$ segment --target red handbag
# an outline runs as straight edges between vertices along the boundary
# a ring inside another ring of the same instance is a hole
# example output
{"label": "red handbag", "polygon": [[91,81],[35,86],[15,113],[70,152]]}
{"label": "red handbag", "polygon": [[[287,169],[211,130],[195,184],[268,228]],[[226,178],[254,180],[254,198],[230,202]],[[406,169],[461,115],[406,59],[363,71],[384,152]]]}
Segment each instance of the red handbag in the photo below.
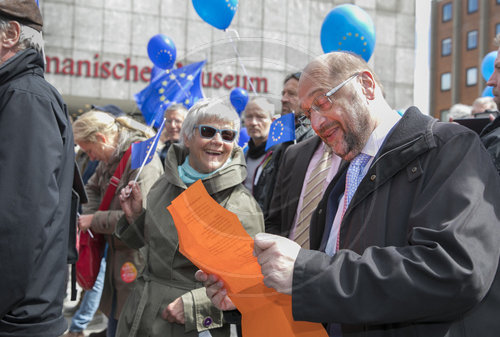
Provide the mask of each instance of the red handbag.
{"label": "red handbag", "polygon": [[[76,264],[76,278],[78,283],[83,289],[88,290],[92,289],[99,273],[101,260],[104,255],[106,241],[103,234],[94,233],[92,238],[88,231],[80,231],[77,246],[79,255]],[[118,166],[110,180],[108,187],[99,207],[99,211],[108,210],[118,185],[131,153],[131,148],[130,146],[123,156]]]}

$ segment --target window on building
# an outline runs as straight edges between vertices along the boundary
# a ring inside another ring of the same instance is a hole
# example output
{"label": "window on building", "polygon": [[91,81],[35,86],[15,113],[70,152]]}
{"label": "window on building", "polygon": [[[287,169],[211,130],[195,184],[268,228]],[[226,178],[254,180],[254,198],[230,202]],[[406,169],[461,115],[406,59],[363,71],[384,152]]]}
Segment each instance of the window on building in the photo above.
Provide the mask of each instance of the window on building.
{"label": "window on building", "polygon": [[500,32],[500,23],[499,23],[495,25],[495,35],[499,34]]}
{"label": "window on building", "polygon": [[441,55],[443,56],[447,56],[451,54],[451,38],[446,38],[442,40],[442,46]]}
{"label": "window on building", "polygon": [[441,120],[442,122],[446,122],[450,121],[448,119],[449,110],[447,109],[443,110],[440,111]]}
{"label": "window on building", "polygon": [[478,0],[468,0],[468,13],[472,13],[477,11],[478,9]]}
{"label": "window on building", "polygon": [[500,4],[500,0],[496,0],[496,3],[499,4]]}
{"label": "window on building", "polygon": [[441,91],[446,91],[451,89],[451,73],[447,72],[449,73],[443,73],[441,76]]}
{"label": "window on building", "polygon": [[468,68],[466,72],[466,85],[469,86],[473,86],[477,84],[478,80],[478,71],[477,67],[471,67],[473,68]]}
{"label": "window on building", "polygon": [[444,5],[443,6],[442,20],[443,22],[450,21],[452,17],[452,3],[448,3]]}
{"label": "window on building", "polygon": [[476,30],[474,30],[467,33],[467,49],[473,49],[477,48],[478,44],[478,31]]}

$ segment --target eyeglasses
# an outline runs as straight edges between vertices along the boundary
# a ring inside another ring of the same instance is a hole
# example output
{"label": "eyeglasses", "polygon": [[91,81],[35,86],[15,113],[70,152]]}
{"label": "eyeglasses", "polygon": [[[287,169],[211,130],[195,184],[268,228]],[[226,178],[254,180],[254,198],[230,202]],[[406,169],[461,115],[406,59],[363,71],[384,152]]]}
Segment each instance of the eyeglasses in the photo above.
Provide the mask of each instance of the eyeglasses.
{"label": "eyeglasses", "polygon": [[218,129],[214,127],[207,125],[197,125],[193,128],[198,128],[200,136],[203,138],[207,139],[211,139],[218,133],[220,134],[222,141],[227,142],[232,142],[235,138],[238,132],[236,130],[224,129]]}
{"label": "eyeglasses", "polygon": [[358,73],[352,75],[344,81],[323,95],[320,95],[314,99],[310,108],[306,112],[306,116],[310,119],[312,110],[316,111],[318,113],[324,113],[330,110],[332,106],[333,102],[330,97],[339,90],[350,81],[359,75]]}

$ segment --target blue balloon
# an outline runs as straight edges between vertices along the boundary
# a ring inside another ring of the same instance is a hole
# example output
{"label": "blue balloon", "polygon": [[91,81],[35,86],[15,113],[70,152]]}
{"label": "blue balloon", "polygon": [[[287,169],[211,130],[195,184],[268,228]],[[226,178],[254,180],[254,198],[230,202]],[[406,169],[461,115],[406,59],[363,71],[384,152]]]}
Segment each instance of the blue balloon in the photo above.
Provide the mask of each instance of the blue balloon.
{"label": "blue balloon", "polygon": [[193,6],[197,13],[204,21],[218,29],[224,30],[230,25],[238,7],[238,0],[192,0]]}
{"label": "blue balloon", "polygon": [[483,90],[482,95],[482,97],[494,97],[493,93],[492,92],[492,88],[494,87],[488,86]]}
{"label": "blue balloon", "polygon": [[326,53],[334,51],[349,51],[359,55],[367,62],[370,58],[373,52],[375,45],[375,28],[371,17],[362,9],[358,6],[350,4],[345,4],[336,7],[327,15],[322,25],[321,32],[321,43],[323,51]]}
{"label": "blue balloon", "polygon": [[248,135],[247,131],[248,130],[244,127],[240,129],[239,140],[238,139],[238,144],[240,147],[244,147],[248,142],[250,140],[250,136]]}
{"label": "blue balloon", "polygon": [[153,64],[162,69],[169,69],[173,66],[176,59],[176,49],[175,45],[171,39],[167,36],[162,34],[157,34],[150,39],[147,47],[148,55],[151,60]]}
{"label": "blue balloon", "polygon": [[248,102],[248,94],[246,90],[242,88],[238,87],[236,87],[231,91],[230,95],[230,99],[231,103],[235,109],[238,113],[239,115],[245,109],[246,105]]}
{"label": "blue balloon", "polygon": [[488,81],[494,71],[494,67],[495,61],[497,57],[497,51],[492,51],[485,56],[482,61],[481,68],[482,75],[485,80]]}

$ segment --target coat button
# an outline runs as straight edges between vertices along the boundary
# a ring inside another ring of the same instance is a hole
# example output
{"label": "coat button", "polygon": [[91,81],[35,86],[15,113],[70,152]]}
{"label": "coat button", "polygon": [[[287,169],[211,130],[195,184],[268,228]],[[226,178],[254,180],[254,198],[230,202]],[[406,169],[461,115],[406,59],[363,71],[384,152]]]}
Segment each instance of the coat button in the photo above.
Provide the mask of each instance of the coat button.
{"label": "coat button", "polygon": [[417,167],[413,167],[411,170],[412,173],[416,173],[417,171]]}
{"label": "coat button", "polygon": [[370,181],[375,181],[376,177],[376,175],[371,175],[370,179],[372,180]]}
{"label": "coat button", "polygon": [[212,318],[210,317],[206,317],[203,321],[203,326],[205,327],[209,327],[213,322]]}

